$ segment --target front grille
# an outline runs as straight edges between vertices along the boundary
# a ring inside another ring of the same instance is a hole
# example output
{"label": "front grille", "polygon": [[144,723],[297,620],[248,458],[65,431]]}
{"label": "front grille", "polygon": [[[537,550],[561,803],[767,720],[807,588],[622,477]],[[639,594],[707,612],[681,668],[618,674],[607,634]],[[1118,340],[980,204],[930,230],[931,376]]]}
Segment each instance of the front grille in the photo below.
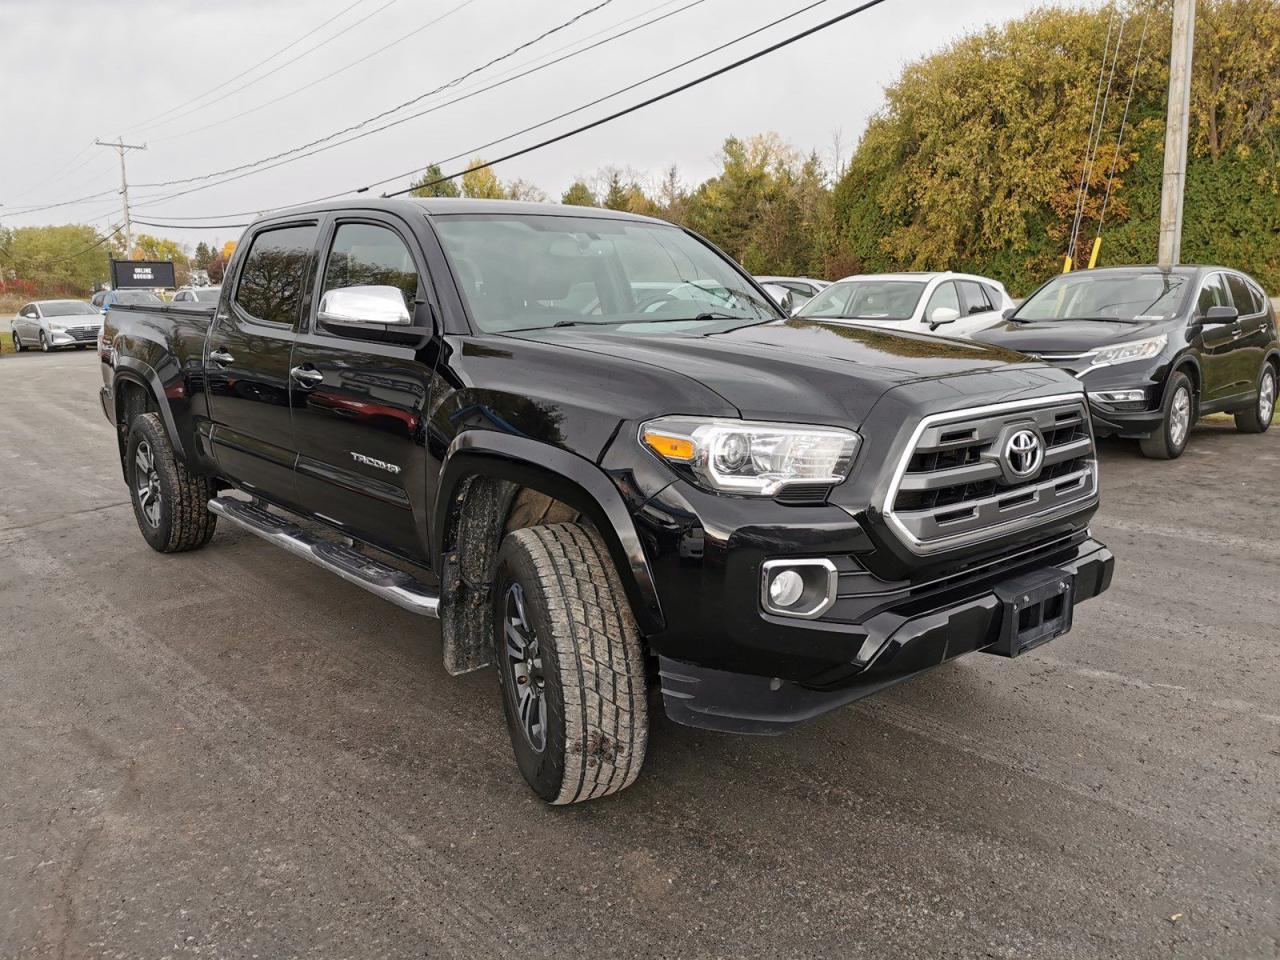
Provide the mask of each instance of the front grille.
{"label": "front grille", "polygon": [[[1092,435],[1083,396],[1073,395],[928,416],[917,428],[911,447],[894,478],[886,504],[886,515],[900,536],[917,552],[952,548],[1022,528],[1064,512],[1096,496],[1096,468]],[[1024,478],[1014,474],[1001,449],[1010,434],[1028,428],[1042,440],[1043,457],[1039,467]]]}
{"label": "front grille", "polygon": [[97,326],[68,327],[66,332],[78,341],[96,341],[99,329]]}

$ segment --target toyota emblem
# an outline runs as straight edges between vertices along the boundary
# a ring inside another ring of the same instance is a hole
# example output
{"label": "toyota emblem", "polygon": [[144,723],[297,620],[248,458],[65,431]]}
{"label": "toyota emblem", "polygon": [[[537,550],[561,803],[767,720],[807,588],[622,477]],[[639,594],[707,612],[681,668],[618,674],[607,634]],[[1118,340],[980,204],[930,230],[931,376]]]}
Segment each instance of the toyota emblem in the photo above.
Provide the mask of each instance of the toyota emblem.
{"label": "toyota emblem", "polygon": [[1043,459],[1043,449],[1041,440],[1037,433],[1028,429],[1022,429],[1011,434],[1006,443],[1004,451],[1004,458],[1011,474],[1020,479],[1024,479],[1033,475],[1039,470]]}

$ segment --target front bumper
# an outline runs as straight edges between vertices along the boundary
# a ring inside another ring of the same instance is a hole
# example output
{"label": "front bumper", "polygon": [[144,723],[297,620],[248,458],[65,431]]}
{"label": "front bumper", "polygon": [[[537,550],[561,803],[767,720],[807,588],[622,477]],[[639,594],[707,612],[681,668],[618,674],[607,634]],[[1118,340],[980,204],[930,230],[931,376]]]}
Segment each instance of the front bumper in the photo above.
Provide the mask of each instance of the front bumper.
{"label": "front bumper", "polygon": [[1105,403],[1090,396],[1089,404],[1095,435],[1100,436],[1117,436],[1127,438],[1143,438],[1151,436],[1161,429],[1163,418],[1163,411],[1159,406],[1155,409],[1129,410],[1118,409],[1116,405]]}
{"label": "front bumper", "polygon": [[874,613],[861,626],[864,640],[850,661],[806,682],[716,669],[660,655],[660,679],[666,713],[674,720],[685,725],[739,733],[774,734],[929,670],[966,653],[992,648],[1001,638],[1006,608],[998,593],[1004,585],[1028,573],[1057,570],[1073,578],[1070,600],[1072,607],[1105,591],[1110,584],[1115,560],[1110,551],[1096,540],[1084,539],[1049,552],[1030,552],[1023,562],[995,567],[986,574]]}

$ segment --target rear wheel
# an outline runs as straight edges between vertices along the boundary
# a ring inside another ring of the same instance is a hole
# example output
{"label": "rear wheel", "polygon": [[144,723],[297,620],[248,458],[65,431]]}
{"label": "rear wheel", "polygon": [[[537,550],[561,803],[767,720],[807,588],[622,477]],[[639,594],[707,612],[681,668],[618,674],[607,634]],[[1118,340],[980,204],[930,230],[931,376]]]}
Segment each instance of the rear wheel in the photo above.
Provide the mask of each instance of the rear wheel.
{"label": "rear wheel", "polygon": [[579,524],[559,523],[514,531],[505,537],[499,552],[493,586],[494,646],[504,709],[519,770],[536,793],[550,803],[567,804],[612,794],[633,783],[644,761],[648,730],[645,665],[640,636],[608,552],[593,530]]}
{"label": "rear wheel", "polygon": [[165,554],[196,549],[207,543],[214,533],[217,517],[207,510],[207,501],[217,493],[211,480],[191,473],[175,456],[158,413],[145,413],[134,418],[130,428],[126,450],[126,469],[135,516],[143,536],[152,548]]}
{"label": "rear wheel", "polygon": [[1155,435],[1139,440],[1142,453],[1149,458],[1162,459],[1175,459],[1185,451],[1191,428],[1195,421],[1196,402],[1192,385],[1187,375],[1179,371],[1173,374],[1166,390],[1162,422]]}
{"label": "rear wheel", "polygon": [[1263,433],[1270,427],[1275,410],[1277,391],[1276,367],[1269,362],[1264,364],[1259,379],[1257,400],[1250,409],[1236,414],[1234,418],[1236,427],[1240,431],[1246,433]]}

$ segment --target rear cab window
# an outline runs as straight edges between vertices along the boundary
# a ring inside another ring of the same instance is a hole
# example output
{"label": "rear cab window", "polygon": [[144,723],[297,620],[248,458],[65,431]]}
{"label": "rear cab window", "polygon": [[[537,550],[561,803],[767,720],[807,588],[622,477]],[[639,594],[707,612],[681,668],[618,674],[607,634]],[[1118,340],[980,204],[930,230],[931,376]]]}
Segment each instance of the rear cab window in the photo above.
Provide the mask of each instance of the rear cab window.
{"label": "rear cab window", "polygon": [[261,322],[291,327],[298,317],[318,230],[315,224],[266,229],[255,236],[241,268],[234,299],[238,307],[252,318]]}

